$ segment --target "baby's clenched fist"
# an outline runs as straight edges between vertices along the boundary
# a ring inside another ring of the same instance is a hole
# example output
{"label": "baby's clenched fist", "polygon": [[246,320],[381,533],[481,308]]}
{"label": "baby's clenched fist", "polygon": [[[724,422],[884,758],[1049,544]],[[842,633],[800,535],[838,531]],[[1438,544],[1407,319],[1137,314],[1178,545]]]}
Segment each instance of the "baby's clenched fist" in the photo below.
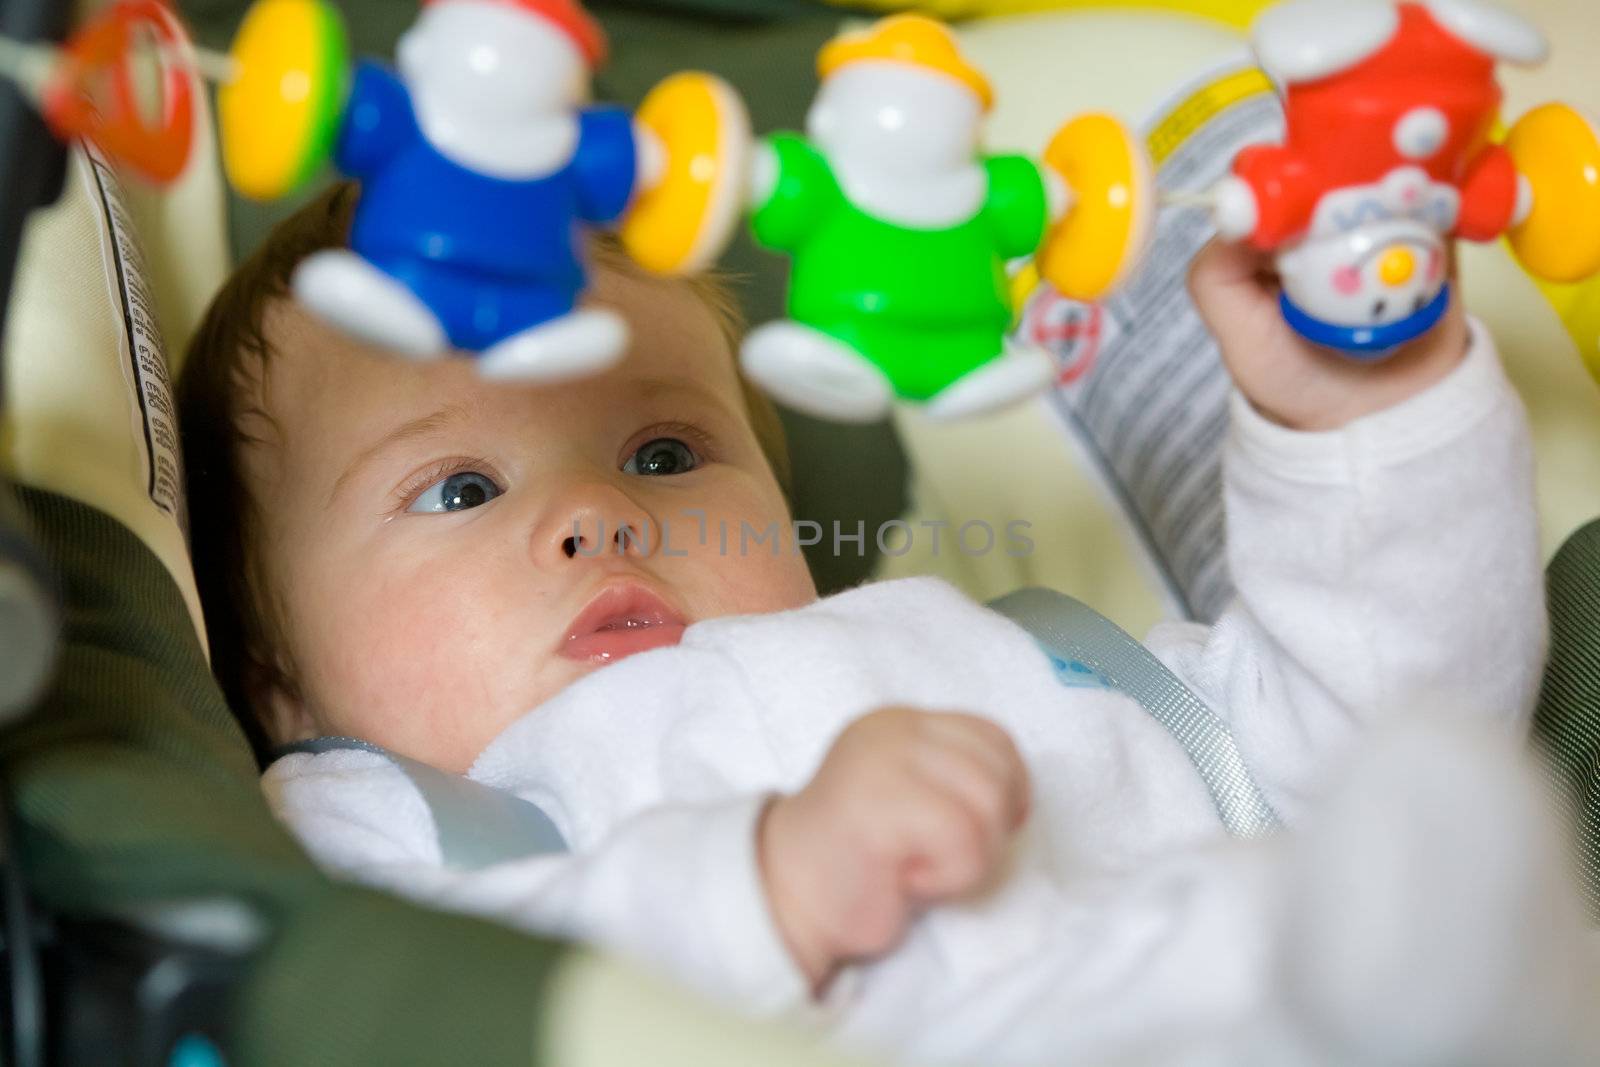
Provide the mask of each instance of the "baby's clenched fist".
{"label": "baby's clenched fist", "polygon": [[774,919],[798,965],[819,991],[842,963],[882,955],[899,941],[912,919],[926,906],[966,895],[981,887],[1002,861],[1010,839],[1026,818],[1031,794],[1027,772],[1018,751],[1004,730],[990,721],[966,715],[887,707],[855,721],[838,737],[811,782],[798,793],[774,801],[763,818],[757,850]]}

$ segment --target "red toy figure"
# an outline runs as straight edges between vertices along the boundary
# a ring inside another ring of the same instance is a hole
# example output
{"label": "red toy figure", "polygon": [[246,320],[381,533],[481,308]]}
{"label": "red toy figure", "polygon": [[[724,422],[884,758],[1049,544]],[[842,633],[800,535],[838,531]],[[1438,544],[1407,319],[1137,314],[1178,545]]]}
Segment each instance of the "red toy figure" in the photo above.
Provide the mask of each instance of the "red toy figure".
{"label": "red toy figure", "polygon": [[1600,270],[1600,235],[1591,235],[1576,265],[1549,247],[1544,233],[1558,216],[1594,215],[1597,202],[1592,164],[1600,145],[1591,126],[1570,109],[1558,106],[1559,118],[1535,112],[1521,151],[1491,143],[1502,97],[1494,75],[1497,60],[1532,66],[1543,61],[1548,48],[1539,30],[1521,18],[1480,0],[1341,0],[1293,0],[1265,12],[1252,32],[1257,59],[1283,91],[1287,122],[1286,143],[1246,148],[1216,193],[1215,214],[1221,236],[1278,252],[1284,316],[1306,339],[1359,357],[1376,358],[1432,328],[1449,304],[1445,241],[1454,237],[1486,242],[1509,232],[1528,269],[1545,276]]}

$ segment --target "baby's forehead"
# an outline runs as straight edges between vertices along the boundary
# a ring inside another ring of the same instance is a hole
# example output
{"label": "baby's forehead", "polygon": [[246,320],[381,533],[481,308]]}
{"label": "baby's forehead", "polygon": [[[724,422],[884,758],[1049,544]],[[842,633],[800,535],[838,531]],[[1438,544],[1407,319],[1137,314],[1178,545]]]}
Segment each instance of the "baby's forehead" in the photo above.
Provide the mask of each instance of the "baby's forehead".
{"label": "baby's forehead", "polygon": [[418,363],[365,345],[323,323],[292,300],[275,301],[262,320],[266,352],[258,375],[248,375],[243,387],[253,392],[241,409],[257,408],[270,421],[280,442],[293,443],[297,434],[315,426],[323,443],[382,432],[380,426],[410,413],[450,406],[506,413],[558,404],[565,412],[588,411],[599,415],[633,401],[698,396],[742,414],[742,392],[730,339],[715,313],[683,283],[601,270],[595,287],[597,298],[624,314],[632,338],[628,351],[615,367],[587,378],[539,385],[490,381],[478,374],[471,357],[454,354]]}
{"label": "baby's forehead", "polygon": [[605,256],[594,267],[590,294],[594,302],[614,308],[628,323],[632,340],[628,357],[644,357],[656,364],[675,364],[678,371],[720,381],[726,378],[736,381],[734,348],[739,315],[733,298],[721,285],[650,274],[628,261]]}

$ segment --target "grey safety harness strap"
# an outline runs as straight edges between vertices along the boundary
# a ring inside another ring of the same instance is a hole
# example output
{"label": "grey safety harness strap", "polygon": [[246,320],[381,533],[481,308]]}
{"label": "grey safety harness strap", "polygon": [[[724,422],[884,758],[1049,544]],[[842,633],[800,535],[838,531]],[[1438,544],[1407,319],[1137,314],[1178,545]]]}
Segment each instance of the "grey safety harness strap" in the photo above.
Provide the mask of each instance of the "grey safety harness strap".
{"label": "grey safety harness strap", "polygon": [[510,793],[441,770],[358,739],[346,737],[324,737],[284,746],[277,751],[281,756],[299,752],[317,754],[339,750],[362,750],[384,757],[409,777],[431,811],[444,864],[452,869],[475,870],[510,860],[569,851],[567,843],[551,819],[536,805]]}
{"label": "grey safety harness strap", "polygon": [[1049,654],[1069,664],[1081,664],[1136,701],[1179,742],[1208,787],[1224,825],[1234,836],[1256,836],[1276,829],[1280,822],[1251,776],[1227,725],[1142,644],[1087,605],[1069,596],[1042,588],[1024,588],[991,602],[988,606],[1026,629]]}

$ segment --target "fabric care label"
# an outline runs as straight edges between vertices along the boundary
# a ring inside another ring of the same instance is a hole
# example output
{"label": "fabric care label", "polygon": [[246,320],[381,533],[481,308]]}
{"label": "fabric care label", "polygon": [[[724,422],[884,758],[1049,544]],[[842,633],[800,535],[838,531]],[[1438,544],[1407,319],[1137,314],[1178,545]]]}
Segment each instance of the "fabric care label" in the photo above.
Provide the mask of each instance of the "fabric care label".
{"label": "fabric care label", "polygon": [[[1191,620],[1214,621],[1233,595],[1224,552],[1221,449],[1226,431],[1231,384],[1216,347],[1188,296],[1187,275],[1191,262],[1215,233],[1208,207],[1180,202],[1161,206],[1149,255],[1137,274],[1101,304],[1088,305],[1065,299],[1044,282],[1027,291],[1018,336],[1049,350],[1058,362],[1058,380],[1049,402],[1076,451],[1125,523],[1174,611]],[[1284,128],[1281,106],[1269,80],[1243,52],[1174,91],[1142,126],[1162,194],[1203,194],[1228,173],[1235,154],[1250,144],[1281,139]]]}
{"label": "fabric care label", "polygon": [[132,398],[136,435],[145,443],[140,452],[145,488],[152,502],[176,522],[187,538],[188,525],[180,440],[165,347],[158,324],[153,297],[147,285],[143,251],[116,172],[96,147],[87,143],[83,146],[90,166],[82,169],[89,199],[102,211],[101,246],[112,305],[120,309],[123,325],[121,342],[123,375]]}

